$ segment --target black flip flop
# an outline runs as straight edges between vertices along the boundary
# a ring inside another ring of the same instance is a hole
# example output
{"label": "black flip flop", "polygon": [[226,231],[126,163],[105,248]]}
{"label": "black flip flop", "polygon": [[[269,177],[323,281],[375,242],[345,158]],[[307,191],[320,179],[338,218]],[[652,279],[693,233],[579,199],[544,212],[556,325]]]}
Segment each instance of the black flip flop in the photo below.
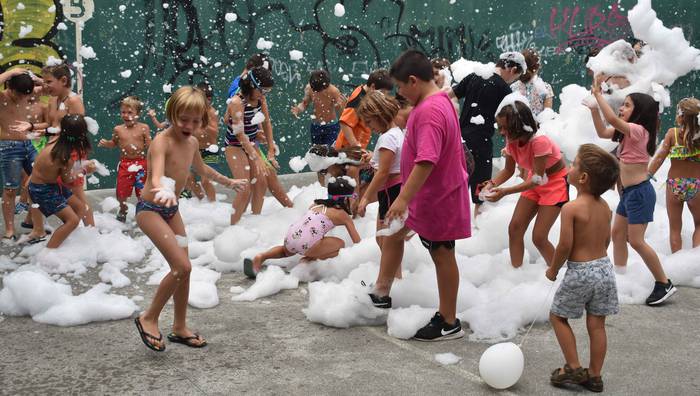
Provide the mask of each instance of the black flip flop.
{"label": "black flip flop", "polygon": [[45,241],[47,238],[47,236],[43,236],[41,237],[37,237],[29,239],[26,243],[27,243],[31,245]]}
{"label": "black flip flop", "polygon": [[[196,348],[201,348],[207,346],[207,341],[203,338],[197,333],[192,336],[187,337],[183,337],[179,336],[174,333],[170,333],[167,337],[169,341],[185,345],[189,347]],[[192,343],[196,340],[201,340],[201,343]]]}
{"label": "black flip flop", "polygon": [[[33,229],[33,224],[25,223],[27,222],[22,222],[21,225],[21,227],[28,229]],[[53,232],[49,229],[45,229],[46,234],[49,235]]]}
{"label": "black flip flop", "polygon": [[258,272],[256,272],[253,268],[253,263],[251,259],[245,257],[244,262],[243,271],[246,276],[251,279],[256,279]]}
{"label": "black flip flop", "polygon": [[148,338],[158,341],[162,341],[162,333],[159,332],[159,337],[156,337],[144,331],[139,318],[138,315],[134,320],[138,331],[143,343],[149,348],[157,352],[161,352],[165,350],[165,344],[160,348],[150,342],[149,342]]}

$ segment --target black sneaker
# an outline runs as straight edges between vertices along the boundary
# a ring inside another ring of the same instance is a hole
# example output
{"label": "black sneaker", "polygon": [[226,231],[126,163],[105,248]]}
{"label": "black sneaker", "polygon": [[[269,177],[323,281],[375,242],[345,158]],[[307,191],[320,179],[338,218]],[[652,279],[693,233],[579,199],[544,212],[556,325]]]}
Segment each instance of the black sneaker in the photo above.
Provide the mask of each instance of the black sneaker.
{"label": "black sneaker", "polygon": [[649,297],[646,300],[646,304],[651,306],[660,304],[664,302],[677,291],[677,290],[670,280],[670,278],[666,284],[660,282],[656,282],[653,290]]}
{"label": "black sneaker", "polygon": [[426,326],[418,330],[416,334],[413,338],[420,341],[438,341],[455,339],[463,337],[465,333],[462,329],[459,319],[456,319],[454,324],[447,324],[442,316],[438,311]]}
{"label": "black sneaker", "polygon": [[386,309],[390,309],[392,306],[392,300],[390,296],[379,296],[375,294],[371,293],[368,293],[369,297],[370,297],[373,304],[376,308]]}

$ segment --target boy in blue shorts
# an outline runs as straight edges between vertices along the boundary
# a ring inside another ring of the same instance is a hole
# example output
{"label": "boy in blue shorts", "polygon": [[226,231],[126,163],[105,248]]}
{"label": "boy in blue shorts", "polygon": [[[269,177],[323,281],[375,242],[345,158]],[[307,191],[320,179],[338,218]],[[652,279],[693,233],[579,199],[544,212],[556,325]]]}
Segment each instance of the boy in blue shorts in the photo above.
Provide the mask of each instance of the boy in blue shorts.
{"label": "boy in blue shorts", "polygon": [[[578,190],[577,198],[562,206],[560,239],[551,265],[546,272],[547,278],[554,281],[562,265],[567,261],[567,271],[555,295],[550,314],[550,321],[565,358],[566,364],[552,372],[550,379],[551,385],[579,384],[594,392],[603,392],[601,371],[607,347],[605,324],[606,316],[618,313],[619,309],[615,275],[611,261],[607,256],[607,249],[609,245],[612,213],[606,202],[600,196],[615,185],[619,174],[619,165],[614,157],[596,145],[584,144],[580,148],[568,175],[568,182]],[[586,323],[590,340],[590,357],[589,368],[583,368],[579,362],[575,336],[567,320],[580,318],[586,309]]]}

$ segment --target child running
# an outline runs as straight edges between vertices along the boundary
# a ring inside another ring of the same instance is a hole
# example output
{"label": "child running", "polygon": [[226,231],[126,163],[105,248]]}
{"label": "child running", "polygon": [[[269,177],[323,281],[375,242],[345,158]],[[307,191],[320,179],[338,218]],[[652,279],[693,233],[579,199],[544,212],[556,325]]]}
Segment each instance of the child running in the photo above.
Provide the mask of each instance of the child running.
{"label": "child running", "polygon": [[[601,84],[606,77],[601,74],[595,77],[592,88],[597,104],[585,102],[590,109],[598,136],[620,142],[617,152],[620,163],[620,177],[623,188],[621,199],[617,208],[612,230],[613,251],[616,270],[625,272],[628,258],[627,242],[639,254],[655,279],[655,284],[652,292],[646,300],[646,305],[658,305],[665,301],[677,291],[671,280],[667,278],[658,256],[652,247],[647,244],[644,237],[648,223],[653,220],[656,197],[655,191],[649,180],[648,168],[650,157],[654,154],[656,146],[656,133],[659,123],[658,104],[651,96],[640,93],[632,93],[626,97],[617,115],[606,101],[601,91]],[[598,106],[602,112],[605,119],[611,126],[607,128],[600,114]]]}
{"label": "child running", "polygon": [[[401,150],[404,140],[403,131],[393,122],[399,110],[399,104],[395,99],[378,91],[372,91],[367,94],[360,103],[356,111],[360,119],[372,130],[380,133],[370,163],[375,172],[372,179],[359,202],[357,210],[358,215],[364,217],[367,205],[375,200],[379,201],[379,211],[376,224],[377,231],[389,227],[385,224],[386,214],[390,207],[399,195],[401,188]],[[385,236],[377,235],[376,240],[381,251]],[[401,279],[401,266],[397,270],[396,277]]]}
{"label": "child running", "polygon": [[144,123],[138,122],[139,115],[142,109],[142,104],[138,97],[130,96],[122,100],[120,107],[120,114],[123,124],[119,125],[114,128],[111,140],[101,139],[98,144],[99,147],[112,148],[118,147],[120,151],[120,160],[118,165],[116,191],[116,196],[120,206],[116,219],[121,222],[126,222],[127,208],[126,202],[134,190],[137,198],[140,198],[147,169],[146,152],[151,141],[150,127]]}
{"label": "child running", "polygon": [[307,262],[311,260],[322,260],[338,256],[339,250],[345,246],[343,239],[325,235],[336,226],[345,226],[353,242],[358,244],[361,239],[350,216],[349,199],[354,194],[354,180],[346,176],[331,178],[328,185],[328,199],[316,199],[303,217],[289,227],[283,245],[277,246],[255,256],[252,260],[248,258],[244,259],[244,273],[250,278],[255,278],[266,260],[293,256],[299,254],[303,256],[300,262]]}
{"label": "child running", "polygon": [[[594,144],[584,144],[580,148],[568,175],[568,180],[578,191],[577,198],[563,206],[561,213],[561,230],[559,240],[551,266],[546,270],[546,277],[554,282],[562,265],[567,262],[567,270],[553,301],[550,314],[550,320],[565,359],[566,364],[552,372],[550,379],[551,385],[579,384],[594,392],[603,392],[603,384],[601,372],[607,348],[605,325],[606,316],[618,313],[619,309],[615,275],[612,264],[607,256],[607,248],[610,242],[611,211],[606,202],[599,196],[614,186],[619,174],[619,167],[614,157]],[[582,368],[578,355],[575,336],[567,320],[580,318],[585,308],[586,314],[586,323],[590,341],[590,352],[589,369]]]}
{"label": "child running", "polygon": [[[96,166],[91,162],[75,161],[73,153],[77,153],[79,158],[86,158],[91,148],[87,135],[87,125],[82,115],[65,115],[60,122],[61,132],[58,136],[53,137],[35,159],[28,186],[29,195],[34,203],[38,205],[41,212],[47,218],[54,214],[64,223],[54,231],[46,246],[49,249],[58,248],[69,235],[77,228],[84,211],[85,207],[66,185],[94,171]],[[58,178],[63,181],[63,185],[57,183]]]}
{"label": "child running", "polygon": [[164,351],[165,347],[158,325],[159,316],[165,304],[172,295],[174,302],[174,319],[172,331],[167,338],[172,342],[198,348],[206,346],[206,339],[188,329],[186,321],[191,265],[188,255],[188,246],[184,223],[178,210],[177,196],[186,183],[191,167],[198,173],[225,186],[238,190],[244,189],[248,181],[229,179],[204,164],[200,155],[198,140],[192,135],[208,123],[208,104],[201,91],[191,86],[180,87],[172,96],[166,107],[166,117],[171,126],[155,137],[148,150],[147,159],[149,165],[144,189],[136,209],[136,223],[156,246],[172,269],[162,280],[148,309],[135,318],[135,323],[144,344],[155,351]]}
{"label": "child running", "polygon": [[[560,213],[561,208],[569,199],[568,185],[566,180],[567,170],[559,148],[549,137],[537,134],[538,126],[525,98],[518,94],[510,94],[503,101],[496,114],[496,119],[499,130],[506,140],[504,154],[506,161],[504,169],[500,171],[492,181],[484,183],[482,197],[491,202],[495,202],[507,195],[521,193],[508,228],[511,265],[516,268],[522,266],[525,247],[524,236],[531,221],[536,217],[534,228],[532,234],[533,242],[547,264],[550,266],[554,251],[554,247],[548,239],[549,232]],[[499,187],[514,174],[517,165],[527,170],[527,178],[523,183],[510,187]]]}
{"label": "child running", "polygon": [[696,198],[700,185],[700,127],[698,121],[700,109],[700,100],[693,98],[685,98],[680,101],[677,107],[676,122],[680,127],[675,127],[668,130],[661,146],[649,166],[649,174],[653,176],[667,157],[672,161],[666,180],[666,205],[669,222],[670,244],[672,253],[682,249],[681,229],[684,203],[688,206],[693,218],[695,227],[692,239],[692,248],[700,246],[700,201]]}
{"label": "child running", "polygon": [[386,236],[383,242],[379,274],[369,298],[376,307],[391,308],[390,291],[395,275],[403,257],[404,240],[412,230],[419,235],[423,245],[428,249],[436,269],[439,298],[438,311],[426,326],[418,330],[414,338],[423,341],[434,341],[460,338],[465,334],[456,315],[456,305],[459,286],[459,273],[454,252],[455,240],[471,237],[468,177],[462,149],[459,125],[456,113],[449,97],[436,86],[433,80],[432,66],[428,58],[421,51],[407,50],[393,63],[390,73],[397,85],[400,94],[415,106],[409,117],[406,134],[401,152],[401,169],[402,185],[401,192],[390,207],[386,215],[388,221],[399,220],[407,216],[404,225],[396,233]]}

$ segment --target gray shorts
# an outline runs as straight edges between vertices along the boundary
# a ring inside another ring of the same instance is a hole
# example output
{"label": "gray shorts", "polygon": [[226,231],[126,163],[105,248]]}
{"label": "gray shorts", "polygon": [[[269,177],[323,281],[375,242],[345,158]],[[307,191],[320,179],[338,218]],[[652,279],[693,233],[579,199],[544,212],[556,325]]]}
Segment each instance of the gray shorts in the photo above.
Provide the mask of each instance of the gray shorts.
{"label": "gray shorts", "polygon": [[568,261],[566,274],[560,286],[555,295],[551,309],[551,313],[560,317],[572,319],[580,318],[583,314],[584,308],[588,314],[599,316],[606,316],[619,313],[619,306],[615,274],[611,261],[607,256],[590,262],[576,262]]}

